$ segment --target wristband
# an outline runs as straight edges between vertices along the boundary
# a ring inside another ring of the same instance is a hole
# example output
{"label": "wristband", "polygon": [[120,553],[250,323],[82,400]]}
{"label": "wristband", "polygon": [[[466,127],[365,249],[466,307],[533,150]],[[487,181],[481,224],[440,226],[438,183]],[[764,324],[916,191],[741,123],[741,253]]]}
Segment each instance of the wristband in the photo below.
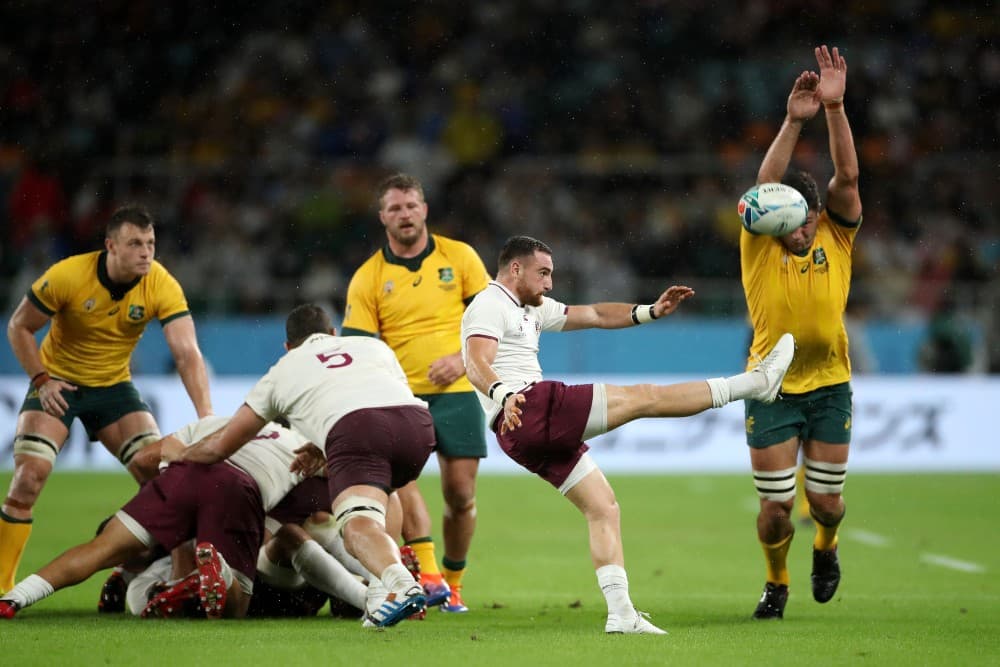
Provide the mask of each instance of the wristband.
{"label": "wristband", "polygon": [[515,393],[512,389],[501,381],[497,381],[491,385],[488,391],[489,398],[500,404],[502,408],[507,398]]}
{"label": "wristband", "polygon": [[654,313],[654,305],[638,305],[638,304],[632,307],[631,316],[632,320],[635,325],[645,324],[659,318]]}
{"label": "wristband", "polygon": [[33,388],[38,389],[47,382],[51,379],[47,371],[44,370],[34,375],[31,379],[30,382]]}

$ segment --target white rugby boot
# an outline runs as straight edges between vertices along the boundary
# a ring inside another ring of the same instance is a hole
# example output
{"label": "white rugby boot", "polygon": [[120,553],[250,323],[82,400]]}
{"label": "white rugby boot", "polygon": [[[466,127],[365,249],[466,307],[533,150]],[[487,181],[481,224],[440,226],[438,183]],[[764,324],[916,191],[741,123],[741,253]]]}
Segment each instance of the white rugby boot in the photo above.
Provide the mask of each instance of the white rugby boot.
{"label": "white rugby boot", "polygon": [[776,398],[782,384],[783,379],[794,357],[795,343],[793,336],[788,333],[784,333],[772,349],[750,373],[754,375],[758,375],[763,379],[758,390],[750,397],[765,403],[772,403]]}
{"label": "white rugby boot", "polygon": [[609,613],[604,631],[609,634],[646,634],[667,635],[667,631],[660,628],[652,624],[649,620],[649,613],[633,610],[633,616],[621,616],[617,614]]}

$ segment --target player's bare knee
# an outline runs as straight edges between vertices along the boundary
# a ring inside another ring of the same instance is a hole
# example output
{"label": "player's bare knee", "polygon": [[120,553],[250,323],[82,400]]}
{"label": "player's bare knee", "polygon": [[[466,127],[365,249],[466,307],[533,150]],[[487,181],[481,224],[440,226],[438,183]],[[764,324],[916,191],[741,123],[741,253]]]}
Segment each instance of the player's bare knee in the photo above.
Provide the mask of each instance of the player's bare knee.
{"label": "player's bare knee", "polygon": [[15,454],[15,469],[8,496],[18,505],[26,504],[28,509],[33,506],[46,482],[48,477],[52,470],[52,463],[46,458],[23,453]]}

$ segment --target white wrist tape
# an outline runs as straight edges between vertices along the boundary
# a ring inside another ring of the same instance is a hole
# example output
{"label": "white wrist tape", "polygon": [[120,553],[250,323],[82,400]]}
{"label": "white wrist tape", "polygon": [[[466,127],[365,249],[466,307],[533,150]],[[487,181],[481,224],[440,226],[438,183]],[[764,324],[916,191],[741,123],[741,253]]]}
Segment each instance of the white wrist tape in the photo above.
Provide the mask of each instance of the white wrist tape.
{"label": "white wrist tape", "polygon": [[654,312],[654,305],[636,305],[632,307],[631,316],[633,323],[637,325],[644,324],[652,321],[658,319]]}
{"label": "white wrist tape", "polygon": [[488,391],[488,396],[502,407],[503,407],[507,398],[517,392],[501,381],[497,381],[491,385]]}

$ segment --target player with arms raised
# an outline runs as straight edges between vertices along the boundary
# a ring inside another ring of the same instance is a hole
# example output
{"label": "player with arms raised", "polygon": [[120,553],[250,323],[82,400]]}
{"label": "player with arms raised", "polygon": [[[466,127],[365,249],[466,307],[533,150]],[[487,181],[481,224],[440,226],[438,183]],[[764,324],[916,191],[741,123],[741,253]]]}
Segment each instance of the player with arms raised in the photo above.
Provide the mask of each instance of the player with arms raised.
{"label": "player with arms raised", "polygon": [[[842,495],[847,466],[852,414],[848,341],[843,319],[851,280],[851,253],[863,212],[858,189],[859,168],[853,138],[843,104],[847,66],[838,49],[822,46],[814,49],[820,73],[804,72],[797,77],[787,103],[787,114],[759,169],[757,183],[782,181],[802,192],[810,208],[805,225],[782,237],[756,236],[744,230],[740,236],[742,279],[754,332],[750,361],[766,353],[784,331],[793,333],[797,345],[796,356],[782,384],[782,400],[767,405],[750,399],[745,402],[747,439],[760,506],[756,529],[767,561],[766,587],[752,617],[759,619],[782,618],[788,595],[789,576],[786,560],[794,529],[790,517],[795,495],[796,463],[801,446],[806,470],[805,487],[816,529],[813,545],[812,592],[818,603],[832,599],[840,580],[836,535],[845,511]],[[814,117],[824,107],[834,174],[828,185],[826,206],[822,207],[814,178],[804,172],[786,171],[803,124]]]}
{"label": "player with arms raised", "polygon": [[[155,259],[155,234],[153,216],[142,206],[126,206],[115,211],[106,227],[105,249],[70,257],[53,265],[35,282],[8,322],[8,337],[14,353],[32,382],[20,411],[14,441],[15,473],[0,512],[0,593],[12,588],[21,555],[31,532],[32,510],[76,418],[81,420],[91,440],[99,440],[141,483],[155,475],[160,453],[147,446],[161,439],[151,411],[131,382],[129,364],[133,350],[149,321],[158,319],[181,378],[200,418],[212,412],[206,368],[197,342],[193,320],[180,285]],[[51,326],[39,348],[34,335],[51,321]]]}

